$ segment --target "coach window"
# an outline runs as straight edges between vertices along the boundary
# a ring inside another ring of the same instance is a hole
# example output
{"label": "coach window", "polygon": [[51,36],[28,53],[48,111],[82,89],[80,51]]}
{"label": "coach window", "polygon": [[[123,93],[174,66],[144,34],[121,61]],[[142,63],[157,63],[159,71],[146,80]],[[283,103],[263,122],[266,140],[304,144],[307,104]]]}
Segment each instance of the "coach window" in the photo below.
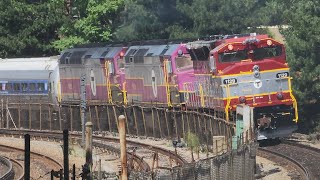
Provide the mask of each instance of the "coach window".
{"label": "coach window", "polygon": [[4,87],[2,82],[1,84],[0,82],[0,91],[1,91],[5,90],[2,88]]}
{"label": "coach window", "polygon": [[6,89],[7,91],[11,91],[13,88],[12,89],[12,84],[11,83],[7,83],[6,85]]}
{"label": "coach window", "polygon": [[16,91],[20,91],[20,83],[13,83],[13,90]]}
{"label": "coach window", "polygon": [[36,89],[36,83],[29,83],[29,91],[35,91]]}
{"label": "coach window", "polygon": [[22,91],[26,92],[28,89],[28,83],[21,83],[21,85]]}
{"label": "coach window", "polygon": [[45,87],[44,89],[44,83],[37,83],[37,89],[39,92],[44,91]]}

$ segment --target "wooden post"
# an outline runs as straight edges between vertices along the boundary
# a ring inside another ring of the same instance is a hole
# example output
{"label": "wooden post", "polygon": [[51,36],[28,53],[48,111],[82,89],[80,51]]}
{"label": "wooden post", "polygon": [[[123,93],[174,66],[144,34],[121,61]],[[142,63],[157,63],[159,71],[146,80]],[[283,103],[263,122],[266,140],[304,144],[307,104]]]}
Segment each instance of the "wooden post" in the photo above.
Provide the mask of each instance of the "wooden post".
{"label": "wooden post", "polygon": [[[213,130],[212,121],[211,117],[209,117],[210,125],[211,137],[213,134]],[[213,120],[214,120],[214,119],[213,118]]]}
{"label": "wooden post", "polygon": [[92,120],[91,111],[91,106],[89,106],[89,117],[90,123],[91,121],[94,125],[94,122]]}
{"label": "wooden post", "polygon": [[101,168],[101,159],[99,159],[98,164],[98,180],[101,180],[102,179]]}
{"label": "wooden post", "polygon": [[181,116],[182,126],[183,131],[183,135],[184,141],[186,139],[185,130],[184,116],[184,114],[182,111],[181,114],[182,112]]}
{"label": "wooden post", "polygon": [[[99,113],[98,112],[98,108],[99,107],[95,106],[95,110],[97,119],[97,122],[98,130],[101,131],[100,122]],[[101,160],[100,159],[100,161],[101,161]]]}
{"label": "wooden post", "polygon": [[107,110],[106,108],[108,121],[109,127],[109,131],[112,132],[111,129],[111,123],[109,111],[108,105],[106,106]]}
{"label": "wooden post", "polygon": [[134,105],[132,108],[133,108],[133,112],[135,124],[137,135],[138,137],[139,135],[139,131],[137,121],[135,109]]}
{"label": "wooden post", "polygon": [[73,131],[73,110],[70,104],[69,108],[70,114],[70,130]]}
{"label": "wooden post", "polygon": [[160,136],[162,139],[162,132],[161,127],[159,114],[158,109],[156,109],[157,113],[158,124],[159,126]]}
{"label": "wooden post", "polygon": [[147,132],[146,123],[144,112],[143,107],[141,107],[142,115],[144,126],[145,136],[147,136]]}
{"label": "wooden post", "polygon": [[[1,125],[0,123],[1,128],[4,128],[4,115],[3,110],[4,112],[3,103],[3,99],[1,99]],[[20,129],[20,126],[19,127]]]}
{"label": "wooden post", "polygon": [[32,126],[31,121],[31,117],[32,119],[31,114],[31,105],[29,103],[29,129],[31,129],[31,124]]}
{"label": "wooden post", "polygon": [[121,156],[121,180],[127,180],[127,160],[126,143],[126,139],[125,122],[125,116],[121,115],[119,117],[119,130],[120,144],[121,152],[120,150]]}
{"label": "wooden post", "polygon": [[177,121],[175,112],[173,112],[174,119],[175,125],[176,138],[177,137],[179,137],[178,132],[177,125]]}
{"label": "wooden post", "polygon": [[[92,129],[93,125],[92,122],[88,122],[85,124],[86,128],[86,139],[85,143],[86,157],[86,164],[89,165],[90,169],[91,170],[92,170],[93,161],[92,160]],[[93,179],[92,172],[93,171],[90,171],[90,179]]]}
{"label": "wooden post", "polygon": [[21,105],[19,102],[18,109],[18,120],[19,128],[21,128]]}
{"label": "wooden post", "polygon": [[119,129],[118,120],[116,112],[115,105],[112,105],[114,116],[116,122],[117,128],[118,129]]}
{"label": "wooden post", "polygon": [[188,128],[188,132],[191,132],[190,127],[189,117],[190,113],[186,113],[187,117],[187,122]]}
{"label": "wooden post", "polygon": [[9,126],[9,115],[8,110],[9,112],[8,103],[8,99],[7,97],[6,108],[6,127],[8,130]]}
{"label": "wooden post", "polygon": [[153,137],[155,137],[155,124],[154,115],[153,106],[151,109],[152,116],[153,130]]}
{"label": "wooden post", "polygon": [[129,135],[130,133],[130,131],[129,127],[128,123],[129,125],[126,111],[126,107],[124,106],[123,105],[125,117],[126,123],[126,127]]}
{"label": "wooden post", "polygon": [[168,137],[170,137],[170,131],[167,117],[167,113],[165,109],[164,110],[165,118],[166,122],[167,130],[168,135],[167,133]]}
{"label": "wooden post", "polygon": [[193,112],[193,120],[195,133],[197,133],[197,127],[196,123],[195,112]]}
{"label": "wooden post", "polygon": [[198,131],[200,133],[198,134],[203,133],[201,123],[201,119],[199,115],[199,113],[197,114],[198,126]]}
{"label": "wooden post", "polygon": [[59,116],[59,120],[60,132],[62,130],[62,126],[61,117],[61,107],[60,105],[58,110]]}
{"label": "wooden post", "polygon": [[157,154],[158,153],[154,152],[153,157],[152,165],[151,172],[155,171],[154,170],[155,163]]}
{"label": "wooden post", "polygon": [[52,129],[52,118],[51,111],[51,107],[49,104],[49,126],[50,132]]}
{"label": "wooden post", "polygon": [[40,102],[39,109],[40,113],[39,111],[40,115],[40,130],[42,130],[42,110],[41,106],[42,108],[41,104]]}

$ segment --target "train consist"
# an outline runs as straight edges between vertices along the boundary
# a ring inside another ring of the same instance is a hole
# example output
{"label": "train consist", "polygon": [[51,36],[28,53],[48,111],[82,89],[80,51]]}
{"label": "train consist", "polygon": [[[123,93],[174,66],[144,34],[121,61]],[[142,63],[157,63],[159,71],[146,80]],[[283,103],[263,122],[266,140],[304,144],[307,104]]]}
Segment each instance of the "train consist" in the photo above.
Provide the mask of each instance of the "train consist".
{"label": "train consist", "polygon": [[[274,138],[286,136],[296,129],[296,124],[298,119],[297,104],[291,89],[291,79],[287,62],[284,45],[265,35],[247,34],[248,35],[216,36],[208,39],[181,43],[171,42],[146,42],[122,44],[114,44],[96,47],[83,47],[67,49],[57,58],[41,58],[1,60],[1,97],[13,97],[20,102],[22,97],[34,98],[39,100],[44,99],[54,104],[80,104],[84,99],[88,105],[93,105],[110,103],[125,104],[140,104],[172,108],[193,109],[213,109],[224,115],[225,119],[231,121],[235,120],[237,115],[235,111],[238,104],[245,104],[254,108],[255,125],[258,131],[258,140]],[[31,66],[34,61],[39,61]]]}

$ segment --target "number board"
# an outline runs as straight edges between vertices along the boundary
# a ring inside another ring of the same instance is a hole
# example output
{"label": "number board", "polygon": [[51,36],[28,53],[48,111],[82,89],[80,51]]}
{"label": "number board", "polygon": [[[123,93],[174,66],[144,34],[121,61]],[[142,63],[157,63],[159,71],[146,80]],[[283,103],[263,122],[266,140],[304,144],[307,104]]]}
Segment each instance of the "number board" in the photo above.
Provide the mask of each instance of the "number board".
{"label": "number board", "polygon": [[237,83],[237,79],[235,78],[231,78],[227,79],[224,79],[223,82],[225,84],[236,84]]}
{"label": "number board", "polygon": [[283,73],[278,73],[276,74],[276,78],[284,78],[289,77],[289,72],[281,72]]}

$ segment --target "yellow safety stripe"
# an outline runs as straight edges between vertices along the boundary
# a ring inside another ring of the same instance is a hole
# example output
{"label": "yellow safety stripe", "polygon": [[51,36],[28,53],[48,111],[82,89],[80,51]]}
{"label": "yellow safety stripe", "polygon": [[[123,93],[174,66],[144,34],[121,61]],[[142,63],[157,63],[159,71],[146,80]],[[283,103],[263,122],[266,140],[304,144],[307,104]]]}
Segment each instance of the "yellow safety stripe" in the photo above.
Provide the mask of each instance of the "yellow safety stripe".
{"label": "yellow safety stripe", "polygon": [[[221,78],[225,77],[234,76],[249,75],[253,74],[252,73],[252,71],[249,71],[245,72],[241,72],[237,74],[219,75],[221,76],[212,76],[213,78],[217,78],[221,77]],[[281,71],[288,70],[289,72],[289,68],[279,68],[281,69],[276,69],[270,70],[260,71],[260,73],[265,73],[272,72]]]}
{"label": "yellow safety stripe", "polygon": [[[258,94],[254,94],[254,96],[263,96],[279,93],[277,92],[272,92],[268,93],[264,93]],[[241,97],[239,96],[231,96],[233,97],[228,97],[231,99],[235,99]],[[287,91],[281,91],[284,93],[290,93],[290,90],[285,90]],[[246,97],[252,97],[252,95],[245,95],[244,97],[248,98]],[[228,98],[223,98],[223,100],[227,100]]]}

